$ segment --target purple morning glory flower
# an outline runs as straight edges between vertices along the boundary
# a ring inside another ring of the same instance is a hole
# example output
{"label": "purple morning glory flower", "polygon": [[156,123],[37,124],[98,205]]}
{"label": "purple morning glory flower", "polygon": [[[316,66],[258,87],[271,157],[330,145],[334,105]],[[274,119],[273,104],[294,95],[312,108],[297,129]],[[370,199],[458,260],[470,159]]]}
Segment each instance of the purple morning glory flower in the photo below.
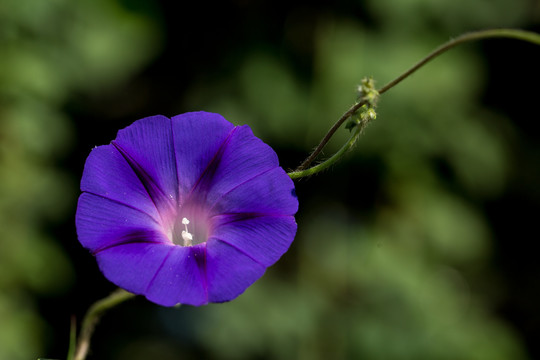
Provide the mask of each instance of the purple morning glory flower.
{"label": "purple morning glory flower", "polygon": [[166,306],[178,304],[202,305],[211,302],[224,302],[235,298],[254,282],[287,251],[295,235],[297,226],[294,218],[298,205],[292,180],[279,165],[276,153],[253,134],[249,126],[235,126],[218,114],[195,112],[172,117],[156,116],[144,118],[119,131],[116,139],[111,144],[93,148],[86,162],[81,183],[82,194],[79,199],[76,220],[79,241],[96,256],[100,269],[111,282],[133,293],[145,295],[150,301]]}

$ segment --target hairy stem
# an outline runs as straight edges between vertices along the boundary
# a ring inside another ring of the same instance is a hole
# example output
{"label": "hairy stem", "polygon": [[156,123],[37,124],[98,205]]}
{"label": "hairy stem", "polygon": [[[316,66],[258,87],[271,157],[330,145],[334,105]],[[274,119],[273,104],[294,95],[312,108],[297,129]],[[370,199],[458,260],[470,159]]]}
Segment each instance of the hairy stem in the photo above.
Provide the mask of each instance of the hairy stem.
{"label": "hairy stem", "polygon": [[367,123],[361,123],[356,126],[353,131],[352,134],[346,143],[331,157],[325,161],[308,169],[302,170],[297,170],[287,174],[293,179],[309,176],[324,170],[331,166],[335,163],[346,153],[352,148]]}
{"label": "hairy stem", "polygon": [[359,108],[367,103],[366,101],[360,101],[354,105],[342,115],[334,125],[330,129],[315,149],[302,163],[293,173],[297,173],[307,168],[317,157],[332,137],[342,124],[354,114]]}
{"label": "hairy stem", "polygon": [[[379,89],[377,93],[383,94],[395,86],[431,60],[451,49],[461,44],[473,41],[494,38],[508,38],[520,40],[540,45],[540,35],[536,33],[522,30],[512,29],[488,29],[464,34],[457,37],[440,46],[418,62],[402,74]],[[323,138],[312,153],[305,159],[297,169],[289,174],[292,178],[297,178],[311,175],[309,171],[304,171],[317,157],[335,133],[347,119],[351,117],[367,101],[362,101],[357,103],[344,113],[330,129]],[[339,160],[334,158],[341,150],[325,162],[332,160],[332,164]],[[326,167],[324,162],[314,167]]]}
{"label": "hairy stem", "polygon": [[135,296],[135,295],[124,290],[118,289],[105,298],[98,301],[90,307],[83,320],[79,337],[74,351],[72,350],[73,346],[70,346],[70,350],[68,355],[68,360],[85,360],[89,350],[91,337],[94,331],[96,325],[102,315],[109,309]]}

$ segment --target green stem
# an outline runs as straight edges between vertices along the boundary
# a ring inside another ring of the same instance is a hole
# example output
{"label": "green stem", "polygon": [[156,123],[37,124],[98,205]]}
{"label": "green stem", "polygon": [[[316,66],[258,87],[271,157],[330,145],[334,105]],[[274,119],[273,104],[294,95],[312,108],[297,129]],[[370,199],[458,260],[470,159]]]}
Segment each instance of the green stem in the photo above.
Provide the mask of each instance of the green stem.
{"label": "green stem", "polygon": [[297,170],[287,174],[293,179],[310,176],[326,169],[331,166],[339,160],[345,153],[352,148],[367,123],[361,123],[356,126],[353,130],[352,134],[348,140],[333,156],[321,163],[305,170]]}
{"label": "green stem", "polygon": [[70,333],[70,338],[67,359],[70,360],[74,359],[76,347],[76,340],[77,342],[76,333],[76,320],[75,316],[72,316],[71,320]]}
{"label": "green stem", "polygon": [[[135,296],[135,295],[124,290],[118,289],[105,298],[98,301],[91,306],[83,319],[81,331],[74,351],[73,349],[73,343],[70,344],[70,350],[68,354],[68,360],[85,360],[90,346],[90,340],[96,325],[100,318],[107,310]],[[74,339],[73,334],[70,338]]]}
{"label": "green stem", "polygon": [[[540,35],[536,33],[528,31],[513,29],[488,29],[464,34],[457,37],[440,46],[433,51],[395,79],[377,90],[381,95],[395,86],[431,60],[458,45],[473,41],[494,38],[508,38],[520,40],[540,45]],[[351,117],[367,101],[362,101],[357,103],[344,113],[330,129],[315,149],[297,169],[289,174],[293,179],[311,175],[311,171],[304,170],[316,159],[328,142],[345,121]],[[331,165],[336,162],[335,156],[339,153],[345,154],[340,151],[324,162],[313,167],[321,168],[328,168],[324,164],[332,159]]]}
{"label": "green stem", "polygon": [[311,153],[309,157],[305,159],[303,163],[294,171],[291,173],[298,173],[302,170],[306,169],[317,157],[334,134],[344,122],[352,116],[359,108],[367,103],[367,101],[360,101],[354,105],[342,115],[334,125],[330,129],[313,152]]}
{"label": "green stem", "polygon": [[380,94],[384,93],[399,83],[428,62],[443,53],[463,43],[480,40],[494,38],[508,38],[520,40],[540,45],[540,34],[528,31],[513,29],[490,29],[467,33],[466,33],[455,38],[440,46],[401,75],[378,90]]}

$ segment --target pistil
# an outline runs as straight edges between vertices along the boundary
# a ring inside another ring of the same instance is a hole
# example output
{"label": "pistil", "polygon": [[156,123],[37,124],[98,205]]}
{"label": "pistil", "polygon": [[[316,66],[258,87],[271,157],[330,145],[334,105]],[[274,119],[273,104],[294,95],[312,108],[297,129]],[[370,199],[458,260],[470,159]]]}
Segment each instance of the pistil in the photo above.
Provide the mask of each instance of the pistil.
{"label": "pistil", "polygon": [[182,223],[185,227],[185,229],[184,231],[183,229],[181,234],[184,242],[183,245],[184,246],[192,246],[193,242],[193,238],[192,234],[188,231],[188,227],[186,226],[191,222],[186,218],[185,217],[182,219]]}

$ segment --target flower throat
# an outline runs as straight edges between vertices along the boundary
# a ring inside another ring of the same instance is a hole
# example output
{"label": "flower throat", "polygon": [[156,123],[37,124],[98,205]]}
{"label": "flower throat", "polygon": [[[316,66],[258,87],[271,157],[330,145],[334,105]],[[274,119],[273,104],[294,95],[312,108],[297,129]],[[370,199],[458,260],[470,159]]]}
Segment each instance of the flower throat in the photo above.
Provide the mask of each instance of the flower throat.
{"label": "flower throat", "polygon": [[206,242],[208,238],[208,227],[205,221],[192,216],[179,216],[175,222],[172,234],[172,240],[173,244],[187,247],[200,244]]}

